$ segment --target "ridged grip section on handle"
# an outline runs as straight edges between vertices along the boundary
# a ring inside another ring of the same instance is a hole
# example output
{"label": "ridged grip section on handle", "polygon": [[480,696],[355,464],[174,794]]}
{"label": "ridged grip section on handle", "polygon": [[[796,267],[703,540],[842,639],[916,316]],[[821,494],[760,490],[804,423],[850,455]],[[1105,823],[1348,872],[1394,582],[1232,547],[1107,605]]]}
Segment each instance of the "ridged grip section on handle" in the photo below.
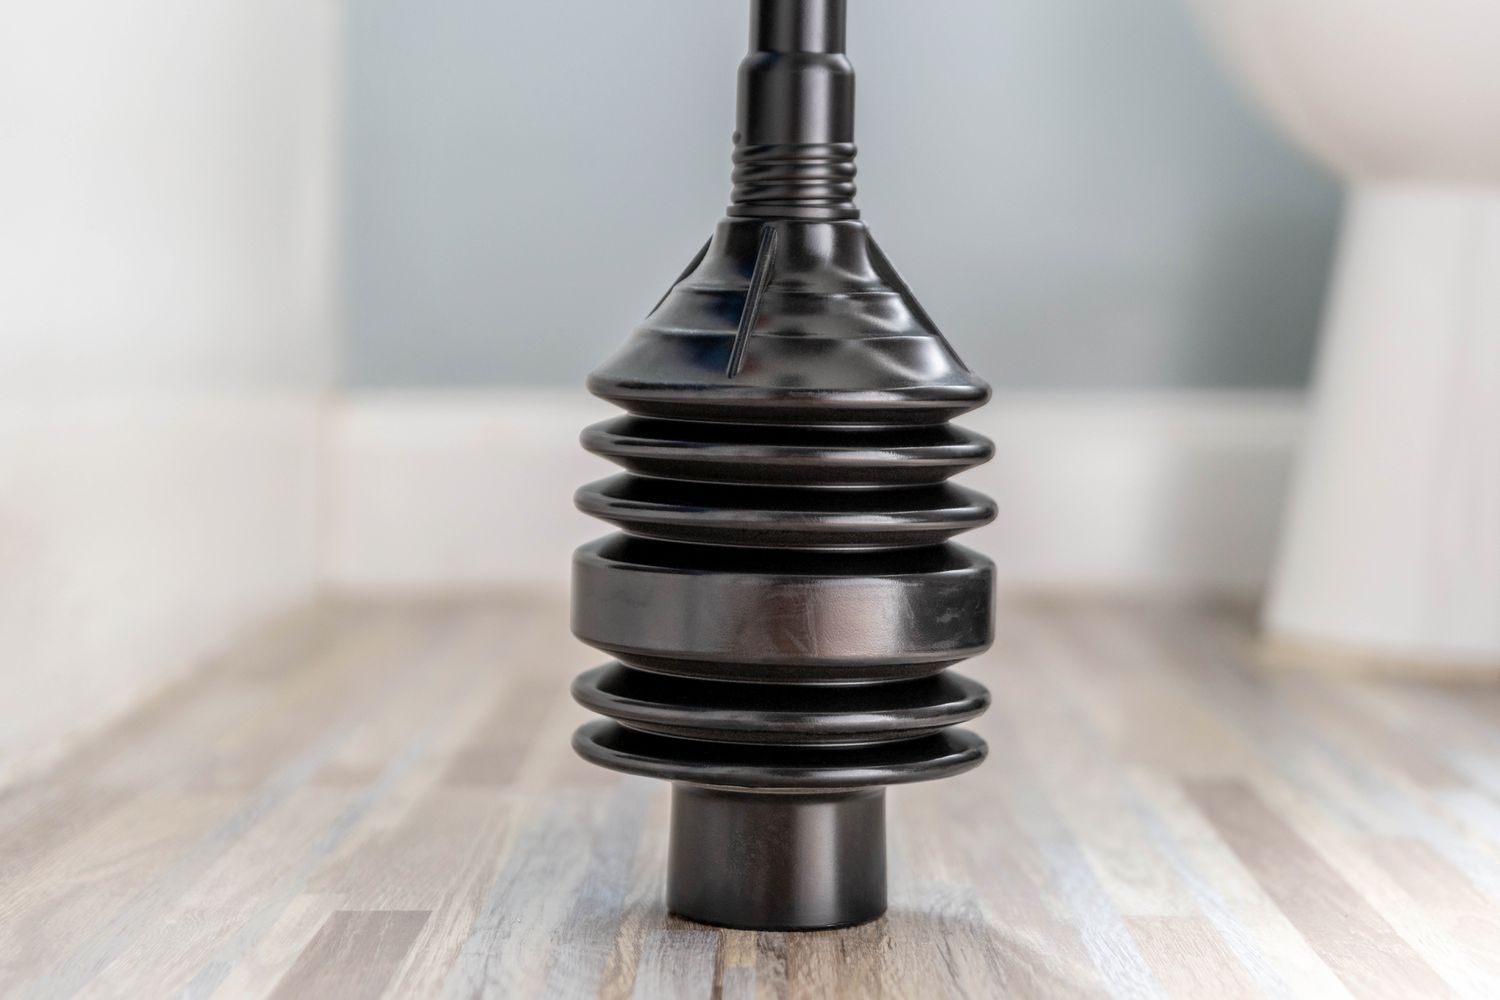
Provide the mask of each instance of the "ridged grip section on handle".
{"label": "ridged grip section on handle", "polygon": [[845,0],[759,0],[753,7],[750,52],[740,65],[731,218],[854,219],[860,214],[855,206],[854,72],[844,52]]}

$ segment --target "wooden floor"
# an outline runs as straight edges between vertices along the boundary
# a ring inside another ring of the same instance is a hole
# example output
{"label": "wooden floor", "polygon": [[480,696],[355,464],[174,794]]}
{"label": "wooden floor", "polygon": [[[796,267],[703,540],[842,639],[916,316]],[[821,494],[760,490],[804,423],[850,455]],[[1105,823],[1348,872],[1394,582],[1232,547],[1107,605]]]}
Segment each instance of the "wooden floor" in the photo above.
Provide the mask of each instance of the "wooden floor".
{"label": "wooden floor", "polygon": [[567,678],[596,659],[568,639],[562,605],[536,598],[455,603],[332,606],[257,635],[45,776],[0,797],[0,990],[12,996],[539,997],[1345,996],[1378,997],[1500,996],[1500,689],[1302,675],[1256,667],[1245,612],[1219,606],[1122,601],[1008,601],[995,651],[967,669],[993,688],[996,705],[977,726],[992,746],[988,763],[960,779],[894,790],[890,796],[892,911],[865,928],[802,935],[716,931],[668,918],[661,905],[665,786],[599,771],[573,758],[567,737],[585,714],[568,700]]}

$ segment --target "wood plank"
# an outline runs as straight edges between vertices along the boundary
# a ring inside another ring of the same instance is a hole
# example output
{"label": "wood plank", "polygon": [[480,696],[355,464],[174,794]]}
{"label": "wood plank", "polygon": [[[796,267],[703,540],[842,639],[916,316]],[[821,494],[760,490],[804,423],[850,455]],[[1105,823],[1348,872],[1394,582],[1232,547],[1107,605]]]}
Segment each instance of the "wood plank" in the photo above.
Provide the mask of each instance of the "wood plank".
{"label": "wood plank", "polygon": [[380,995],[404,959],[428,917],[427,911],[359,911],[339,910],[330,916],[271,994],[273,1000],[302,1000],[313,996],[323,1000],[358,1000]]}
{"label": "wood plank", "polygon": [[707,929],[663,928],[652,932],[647,938],[642,950],[633,993],[634,1000],[656,1000],[663,997],[711,997],[713,990],[717,950],[720,933]]}
{"label": "wood plank", "polygon": [[1188,1000],[1205,997],[1228,999],[1258,996],[1257,986],[1209,921],[1198,917],[1158,916],[1135,916],[1127,918],[1127,923],[1140,946],[1166,996]]}
{"label": "wood plank", "polygon": [[1251,786],[1241,780],[1188,780],[1189,793],[1223,837],[1295,924],[1356,995],[1451,996],[1452,992],[1412,947],[1315,851],[1267,807]]}
{"label": "wood plank", "polygon": [[301,955],[332,913],[342,908],[342,897],[322,895],[304,895],[296,898],[285,909],[267,934],[229,970],[211,995],[218,998],[260,997],[269,995]]}

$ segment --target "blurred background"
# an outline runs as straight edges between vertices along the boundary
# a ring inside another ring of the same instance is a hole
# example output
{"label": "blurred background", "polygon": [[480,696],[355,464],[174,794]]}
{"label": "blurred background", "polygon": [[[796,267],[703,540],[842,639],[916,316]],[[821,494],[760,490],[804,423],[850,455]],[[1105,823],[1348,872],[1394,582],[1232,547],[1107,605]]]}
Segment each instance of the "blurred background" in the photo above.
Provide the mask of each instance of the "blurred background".
{"label": "blurred background", "polygon": [[[865,217],[968,361],[1000,390],[1298,389],[1306,378],[1338,212],[1337,186],[1270,133],[1230,87],[1178,2],[1157,0],[1126,6],[1101,0],[946,0],[939,12],[879,0],[862,4],[850,21],[849,49],[859,75],[859,197]],[[646,311],[696,250],[727,203],[735,79],[746,31],[743,4],[669,0],[587,5],[373,0],[348,8],[343,248],[348,312],[341,372],[350,388],[574,387]]]}
{"label": "blurred background", "polygon": [[[580,388],[690,259],[727,204],[736,65],[746,46],[744,4],[675,0],[559,4],[460,0],[156,0],[124,6],[60,0],[0,6],[0,699],[0,761],[27,767],[183,672],[248,626],[321,593],[431,594],[490,587],[563,588],[572,545],[603,530],[572,511],[570,492],[602,469],[576,446],[577,431],[605,410]],[[965,422],[997,440],[997,459],[969,482],[1000,499],[1000,520],[969,543],[995,556],[1007,587],[1259,592],[1269,575],[1340,221],[1340,182],[1287,143],[1233,86],[1185,8],[1173,0],[949,0],[937,5],[859,0],[848,46],[859,74],[859,199],[864,215],[961,355],[996,387],[996,402]]]}

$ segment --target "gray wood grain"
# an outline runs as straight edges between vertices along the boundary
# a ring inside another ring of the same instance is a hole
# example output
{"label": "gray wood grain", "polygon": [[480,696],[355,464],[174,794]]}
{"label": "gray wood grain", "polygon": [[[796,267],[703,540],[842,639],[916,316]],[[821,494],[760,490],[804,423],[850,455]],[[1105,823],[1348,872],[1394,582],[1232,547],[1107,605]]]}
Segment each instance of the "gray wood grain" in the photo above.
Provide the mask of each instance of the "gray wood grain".
{"label": "gray wood grain", "polygon": [[588,767],[569,751],[569,733],[586,715],[566,697],[569,678],[595,658],[567,637],[565,607],[554,597],[514,594],[427,602],[333,603],[291,617],[244,642],[33,781],[0,793],[0,992],[8,996],[725,998],[866,997],[1500,996],[1500,691],[1431,682],[1291,673],[1261,666],[1244,609],[1204,600],[1011,598],[994,651],[967,667],[996,697],[977,727],[993,746],[985,767],[954,780],[890,793],[891,913],[867,927],[803,935],[722,931],[672,919],[661,905],[667,810],[665,786]]}

